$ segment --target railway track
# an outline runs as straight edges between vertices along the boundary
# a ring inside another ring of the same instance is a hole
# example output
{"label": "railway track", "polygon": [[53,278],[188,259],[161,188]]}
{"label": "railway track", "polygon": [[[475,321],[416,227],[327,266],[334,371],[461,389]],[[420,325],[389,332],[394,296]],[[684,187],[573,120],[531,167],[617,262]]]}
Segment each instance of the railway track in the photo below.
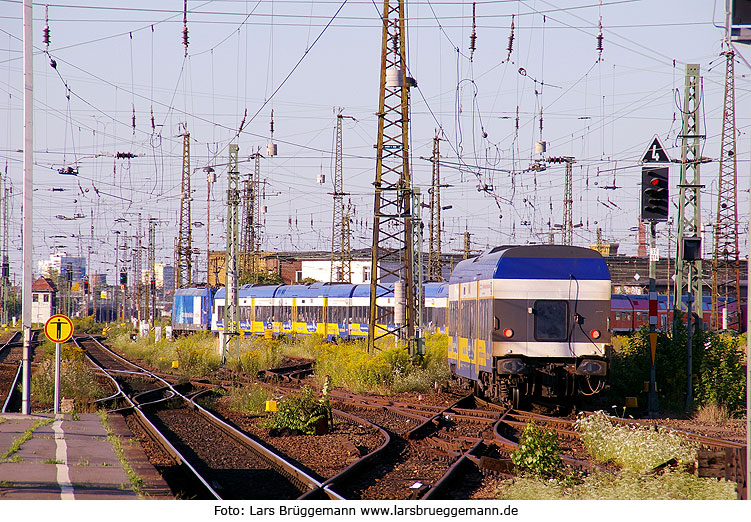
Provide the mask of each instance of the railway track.
{"label": "railway track", "polygon": [[[119,356],[94,339],[79,339],[75,341],[85,350],[91,359],[112,381],[119,392],[106,400],[125,404],[114,409],[131,413],[130,421],[137,421],[141,430],[147,433],[151,443],[157,444],[163,461],[160,467],[164,470],[165,479],[177,488],[179,496],[203,499],[268,499],[297,498],[311,491],[319,490],[324,498],[339,498],[335,494],[322,487],[321,483],[293,464],[225,422],[195,402],[188,390],[181,390],[164,379]],[[127,393],[124,388],[132,387],[134,378],[139,384],[138,389]],[[143,385],[147,381],[153,382],[151,386]]]}
{"label": "railway track", "polygon": [[[21,397],[17,390],[18,384],[21,380],[23,351],[23,336],[22,332],[18,331],[10,335],[0,347],[0,406],[2,413],[20,411],[21,403]],[[32,331],[32,341],[36,340],[37,331]]]}

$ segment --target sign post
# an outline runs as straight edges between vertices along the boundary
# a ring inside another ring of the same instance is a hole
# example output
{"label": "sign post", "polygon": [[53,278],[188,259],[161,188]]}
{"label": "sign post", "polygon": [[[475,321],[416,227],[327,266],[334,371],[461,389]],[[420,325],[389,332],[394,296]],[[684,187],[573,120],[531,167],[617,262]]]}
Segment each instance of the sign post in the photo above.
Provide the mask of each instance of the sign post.
{"label": "sign post", "polygon": [[56,346],[55,355],[55,377],[54,400],[54,415],[59,414],[60,396],[60,376],[61,354],[61,347],[62,343],[67,342],[72,336],[74,328],[70,318],[61,314],[57,314],[50,317],[46,323],[44,329],[45,334],[50,341],[54,342]]}

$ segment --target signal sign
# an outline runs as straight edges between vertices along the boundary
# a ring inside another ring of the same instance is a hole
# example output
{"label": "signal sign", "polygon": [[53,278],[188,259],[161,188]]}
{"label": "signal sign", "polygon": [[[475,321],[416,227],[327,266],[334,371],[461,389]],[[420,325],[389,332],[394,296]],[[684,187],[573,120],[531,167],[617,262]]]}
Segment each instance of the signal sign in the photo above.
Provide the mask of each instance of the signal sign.
{"label": "signal sign", "polygon": [[649,145],[642,158],[642,163],[670,163],[670,159],[660,141],[657,135],[655,135],[652,141]]}
{"label": "signal sign", "polygon": [[63,343],[68,341],[72,336],[74,328],[72,321],[69,317],[61,314],[58,314],[51,316],[45,324],[44,329],[45,334],[50,341],[57,343]]}
{"label": "signal sign", "polygon": [[667,221],[668,217],[669,201],[668,167],[655,168],[643,167],[642,172],[641,219],[645,221]]}

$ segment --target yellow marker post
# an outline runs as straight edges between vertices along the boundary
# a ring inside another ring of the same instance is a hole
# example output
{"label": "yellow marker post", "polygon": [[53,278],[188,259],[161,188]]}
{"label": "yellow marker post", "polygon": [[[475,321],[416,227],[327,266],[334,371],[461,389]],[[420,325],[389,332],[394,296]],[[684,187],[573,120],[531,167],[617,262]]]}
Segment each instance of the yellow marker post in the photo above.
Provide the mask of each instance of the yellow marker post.
{"label": "yellow marker post", "polygon": [[656,351],[657,339],[658,335],[657,332],[649,332],[649,337],[651,353],[651,359],[653,366],[655,363]]}
{"label": "yellow marker post", "polygon": [[59,412],[60,396],[60,374],[61,352],[61,344],[68,341],[72,336],[74,329],[72,321],[69,317],[61,314],[55,314],[49,318],[44,327],[45,334],[50,341],[54,342],[56,346],[55,357],[55,377],[54,400],[54,413],[56,416]]}

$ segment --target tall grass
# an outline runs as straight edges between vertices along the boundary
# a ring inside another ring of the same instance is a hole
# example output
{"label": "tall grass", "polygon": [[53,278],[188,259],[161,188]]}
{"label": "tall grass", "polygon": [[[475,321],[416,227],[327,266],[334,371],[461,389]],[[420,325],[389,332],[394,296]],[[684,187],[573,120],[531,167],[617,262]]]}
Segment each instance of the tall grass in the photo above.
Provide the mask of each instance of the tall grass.
{"label": "tall grass", "polygon": [[678,434],[670,430],[654,429],[645,426],[629,425],[615,425],[604,412],[600,411],[577,420],[576,425],[581,434],[581,438],[588,452],[599,462],[612,462],[625,469],[638,472],[648,471],[673,458],[684,464],[696,461],[698,449]]}
{"label": "tall grass", "polygon": [[[396,393],[413,390],[423,391],[450,377],[447,362],[447,335],[429,335],[426,340],[426,354],[421,360],[411,361],[406,347],[393,347],[368,354],[364,340],[330,343],[320,336],[291,337],[269,340],[258,338],[240,339],[239,355],[233,351],[226,354],[226,364],[230,369],[253,375],[260,370],[279,366],[286,356],[315,359],[315,379],[322,385],[328,375],[333,385],[359,392]],[[198,333],[170,340],[165,339],[155,342],[153,335],[133,341],[129,338],[131,330],[127,328],[115,328],[110,331],[110,344],[130,356],[138,358],[159,369],[166,371],[175,371],[190,376],[204,376],[222,366],[217,338],[209,333]],[[178,370],[172,370],[172,361],[178,361]]]}
{"label": "tall grass", "polygon": [[497,497],[510,500],[691,500],[736,500],[735,483],[711,478],[700,478],[688,473],[668,470],[658,475],[647,475],[631,471],[612,474],[604,472],[595,472],[579,481],[536,480],[530,476],[504,482],[495,492]]}
{"label": "tall grass", "polygon": [[[108,395],[108,391],[98,383],[96,375],[81,358],[68,359],[62,358],[61,363],[60,377],[61,381],[61,397],[72,398],[79,406]],[[54,400],[55,368],[53,359],[47,358],[40,365],[32,377],[31,384],[31,391],[35,400],[46,406],[52,407]]]}

